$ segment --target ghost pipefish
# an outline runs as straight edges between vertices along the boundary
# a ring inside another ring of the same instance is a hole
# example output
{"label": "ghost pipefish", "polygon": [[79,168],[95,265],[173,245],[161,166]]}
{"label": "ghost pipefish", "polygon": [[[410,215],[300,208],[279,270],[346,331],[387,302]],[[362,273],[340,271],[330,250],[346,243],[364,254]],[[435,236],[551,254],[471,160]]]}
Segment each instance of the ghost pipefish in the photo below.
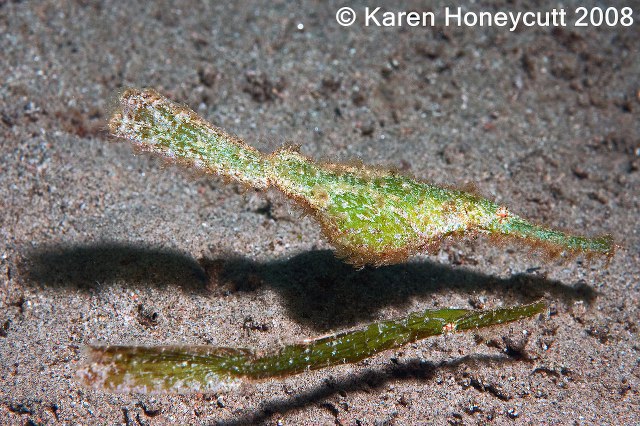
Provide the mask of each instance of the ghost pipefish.
{"label": "ghost pipefish", "polygon": [[544,311],[545,307],[543,301],[527,305],[480,311],[457,309],[426,310],[420,313],[413,313],[403,318],[372,323],[363,328],[284,346],[267,353],[260,354],[248,349],[202,346],[110,346],[90,345],[87,349],[87,360],[78,373],[84,382],[93,387],[119,392],[181,392],[212,391],[236,384],[243,380],[256,380],[293,375],[306,371],[359,361],[384,351],[397,348],[428,337],[502,324],[527,318]]}
{"label": "ghost pipefish", "polygon": [[482,235],[525,242],[553,256],[562,253],[612,257],[615,247],[610,236],[590,237],[576,236],[534,224],[509,211],[507,207],[468,192],[436,186],[378,167],[315,162],[292,147],[283,147],[268,155],[261,153],[241,140],[210,124],[186,107],[173,102],[151,89],[126,89],[120,96],[117,109],[109,121],[109,129],[114,136],[128,140],[141,149],[159,154],[165,158],[207,173],[220,175],[260,191],[274,186],[318,221],[327,240],[336,248],[337,254],[348,262],[360,267],[368,264],[377,266],[402,262],[411,255],[421,252],[436,252],[444,238]]}

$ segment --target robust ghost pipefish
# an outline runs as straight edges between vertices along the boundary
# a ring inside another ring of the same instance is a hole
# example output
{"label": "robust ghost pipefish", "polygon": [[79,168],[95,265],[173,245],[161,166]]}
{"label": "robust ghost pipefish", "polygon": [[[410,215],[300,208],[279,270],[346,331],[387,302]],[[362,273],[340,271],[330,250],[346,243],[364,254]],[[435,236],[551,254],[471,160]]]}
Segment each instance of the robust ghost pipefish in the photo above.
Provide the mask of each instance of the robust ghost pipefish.
{"label": "robust ghost pipefish", "polygon": [[373,323],[361,329],[353,330],[285,346],[264,354],[258,354],[248,349],[202,346],[106,346],[92,345],[87,348],[88,361],[78,373],[84,382],[93,387],[122,392],[180,392],[213,391],[243,380],[255,380],[287,376],[330,366],[356,362],[386,350],[393,349],[428,337],[506,323],[526,318],[542,312],[546,308],[543,302],[493,310],[475,311],[460,309],[427,310],[421,313],[413,313],[403,318]]}
{"label": "robust ghost pipefish", "polygon": [[284,147],[268,155],[258,151],[237,138],[210,124],[186,107],[173,102],[151,89],[127,89],[120,95],[118,108],[110,119],[109,128],[113,135],[130,141],[138,147],[207,173],[216,174],[258,190],[275,187],[318,221],[326,238],[336,249],[338,255],[356,266],[393,264],[404,261],[411,255],[420,252],[436,252],[444,238],[482,235],[525,242],[553,256],[565,251],[571,254],[600,255],[610,259],[615,249],[611,236],[591,238],[573,235],[533,224],[510,212],[508,208],[474,194],[459,190],[443,188],[376,167],[314,162],[291,147]]}

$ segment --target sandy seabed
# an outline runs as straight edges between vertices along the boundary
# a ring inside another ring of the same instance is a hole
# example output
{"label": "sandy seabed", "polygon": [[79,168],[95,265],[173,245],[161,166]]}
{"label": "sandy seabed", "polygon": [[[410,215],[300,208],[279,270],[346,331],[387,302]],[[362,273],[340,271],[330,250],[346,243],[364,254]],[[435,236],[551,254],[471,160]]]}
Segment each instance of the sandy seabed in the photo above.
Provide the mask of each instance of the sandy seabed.
{"label": "sandy seabed", "polygon": [[[372,424],[632,424],[640,422],[640,348],[638,342],[640,259],[639,211],[640,197],[640,26],[604,28],[462,28],[442,26],[413,28],[341,27],[334,21],[339,2],[60,2],[0,1],[0,350],[0,424]],[[302,152],[317,159],[354,160],[391,167],[438,184],[468,187],[539,223],[588,235],[612,234],[621,247],[608,266],[598,261],[545,259],[517,246],[494,247],[485,240],[447,242],[437,256],[416,256],[404,265],[356,270],[336,259],[316,226],[277,193],[255,193],[213,177],[194,176],[111,140],[105,131],[112,95],[123,86],[152,86],[267,153],[286,143],[300,144]],[[85,343],[196,344],[266,349],[297,340],[434,307],[490,308],[534,301],[543,297],[551,307],[545,315],[510,325],[470,333],[433,338],[358,363],[206,393],[182,395],[113,394],[84,387],[75,379]],[[549,10],[556,3],[488,1],[468,7],[474,10]],[[425,8],[420,2],[406,1],[393,6],[405,10]],[[568,1],[564,7],[593,6],[596,2]],[[430,11],[456,5],[437,1]],[[629,6],[622,1],[609,1],[611,7]]]}

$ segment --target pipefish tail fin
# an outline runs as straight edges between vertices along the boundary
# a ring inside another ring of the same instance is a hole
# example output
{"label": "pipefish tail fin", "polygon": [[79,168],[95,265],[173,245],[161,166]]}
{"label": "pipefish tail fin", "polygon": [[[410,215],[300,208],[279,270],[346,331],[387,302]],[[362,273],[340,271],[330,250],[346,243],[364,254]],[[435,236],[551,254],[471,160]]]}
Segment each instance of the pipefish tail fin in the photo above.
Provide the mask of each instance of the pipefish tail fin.
{"label": "pipefish tail fin", "polygon": [[89,345],[85,348],[84,365],[77,372],[78,377],[87,385],[94,388],[104,389],[114,392],[141,392],[145,393],[168,392],[178,393],[204,391],[213,391],[233,385],[236,381],[233,373],[251,354],[248,350],[204,346],[136,346],[114,345]]}

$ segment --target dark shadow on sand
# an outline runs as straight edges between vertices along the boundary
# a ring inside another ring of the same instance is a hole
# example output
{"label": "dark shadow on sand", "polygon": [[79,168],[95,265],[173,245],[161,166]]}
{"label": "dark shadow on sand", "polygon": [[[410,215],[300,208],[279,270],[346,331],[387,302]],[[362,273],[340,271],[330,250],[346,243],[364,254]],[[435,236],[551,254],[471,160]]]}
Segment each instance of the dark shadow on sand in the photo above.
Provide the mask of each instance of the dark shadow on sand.
{"label": "dark shadow on sand", "polygon": [[[401,381],[416,381],[428,386],[425,382],[431,382],[439,370],[451,371],[456,369],[463,364],[477,365],[482,364],[496,364],[517,361],[503,355],[470,355],[452,361],[436,364],[419,359],[415,359],[396,364],[392,363],[388,367],[378,370],[367,370],[340,380],[327,380],[324,384],[306,392],[300,393],[288,398],[275,398],[269,401],[265,401],[260,408],[233,419],[216,421],[212,424],[219,426],[235,426],[264,424],[276,416],[282,416],[289,412],[315,404],[322,404],[327,399],[339,393],[364,392],[370,392],[384,387],[389,383]],[[489,387],[485,391],[492,392]]]}
{"label": "dark shadow on sand", "polygon": [[196,292],[212,297],[259,291],[264,288],[271,288],[280,294],[292,318],[321,332],[351,326],[364,320],[375,320],[380,309],[391,306],[405,312],[413,298],[425,299],[436,294],[454,292],[466,294],[483,293],[495,294],[509,303],[528,303],[547,295],[565,302],[570,302],[576,299],[591,302],[597,294],[590,286],[582,284],[571,286],[535,275],[520,274],[503,279],[464,268],[427,261],[412,262],[396,265],[358,270],[336,258],[333,252],[326,250],[305,252],[287,259],[259,262],[231,256],[197,261],[182,252],[150,247],[110,243],[92,245],[44,247],[28,254],[22,263],[21,271],[31,284],[69,288],[94,289],[112,285],[119,281],[132,286],[177,286],[187,293]]}
{"label": "dark shadow on sand", "polygon": [[375,320],[380,309],[389,306],[397,307],[404,312],[413,298],[427,298],[435,294],[453,292],[468,294],[471,298],[475,292],[492,293],[511,303],[529,303],[547,295],[565,302],[580,300],[591,302],[597,294],[592,288],[584,284],[572,286],[531,274],[518,274],[505,279],[488,275],[472,270],[429,261],[412,262],[376,268],[370,267],[358,270],[336,258],[333,252],[325,250],[305,252],[288,259],[259,263],[243,258],[227,258],[199,261],[208,273],[212,289],[217,288],[226,293],[255,291],[265,286],[275,289],[282,297],[286,306],[294,319],[318,330],[323,331],[350,326],[364,320]]}
{"label": "dark shadow on sand", "polygon": [[130,285],[139,286],[160,286],[176,285],[187,291],[205,292],[207,283],[206,272],[194,259],[183,253],[177,251],[138,245],[111,243],[97,243],[99,244],[66,246],[59,245],[43,247],[29,253],[21,263],[20,270],[30,283],[56,287],[71,288],[92,289],[122,281]]}

